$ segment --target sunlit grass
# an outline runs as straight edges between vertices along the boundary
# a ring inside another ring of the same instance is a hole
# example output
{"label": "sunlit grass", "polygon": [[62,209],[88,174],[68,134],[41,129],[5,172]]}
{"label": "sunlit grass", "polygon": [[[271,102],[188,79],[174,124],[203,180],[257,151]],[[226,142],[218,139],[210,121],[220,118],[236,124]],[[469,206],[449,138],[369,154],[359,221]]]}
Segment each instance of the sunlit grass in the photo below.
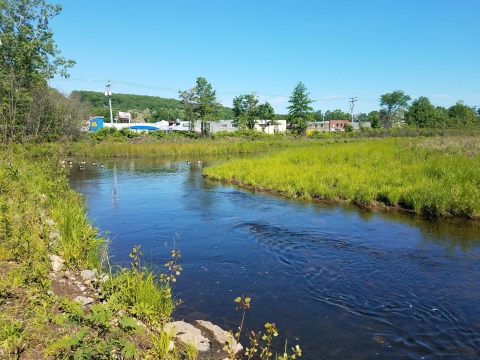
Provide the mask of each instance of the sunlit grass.
{"label": "sunlit grass", "polygon": [[233,181],[240,185],[277,191],[289,197],[310,199],[314,198],[350,202],[363,206],[378,204],[386,206],[399,206],[417,213],[433,216],[453,215],[478,219],[480,212],[480,158],[472,152],[472,148],[478,149],[479,137],[465,145],[461,139],[448,139],[454,151],[446,152],[441,142],[446,140],[398,139],[343,143],[316,143],[304,148],[290,149],[265,154],[262,158],[234,160],[204,169],[204,174],[210,178],[225,181]]}
{"label": "sunlit grass", "polygon": [[163,156],[186,155],[215,155],[245,153],[264,152],[287,148],[304,146],[311,141],[304,140],[295,141],[289,140],[273,140],[257,140],[253,141],[239,140],[218,140],[212,141],[202,140],[182,142],[152,142],[140,143],[118,142],[108,142],[92,143],[88,142],[71,144],[68,149],[67,153],[77,156],[96,157],[108,157],[115,156],[119,157],[138,156]]}

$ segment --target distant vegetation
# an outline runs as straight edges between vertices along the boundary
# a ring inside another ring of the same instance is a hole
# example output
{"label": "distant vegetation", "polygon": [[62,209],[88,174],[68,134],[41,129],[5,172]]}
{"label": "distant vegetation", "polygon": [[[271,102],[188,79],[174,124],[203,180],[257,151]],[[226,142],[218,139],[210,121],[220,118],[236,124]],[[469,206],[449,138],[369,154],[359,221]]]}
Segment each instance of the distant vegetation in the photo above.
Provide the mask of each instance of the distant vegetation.
{"label": "distant vegetation", "polygon": [[[172,98],[164,98],[153,96],[126,94],[113,94],[111,98],[112,102],[112,107],[114,115],[120,111],[125,112],[131,112],[134,118],[139,117],[147,122],[156,122],[162,120],[176,120],[174,119],[186,120],[186,112],[182,109],[180,101]],[[108,120],[110,116],[108,104],[108,101],[103,92],[98,92],[78,90],[72,92],[72,95],[77,96],[89,105],[93,116],[103,116]],[[233,119],[233,112],[231,108],[220,106],[219,113],[219,118],[227,120]]]}

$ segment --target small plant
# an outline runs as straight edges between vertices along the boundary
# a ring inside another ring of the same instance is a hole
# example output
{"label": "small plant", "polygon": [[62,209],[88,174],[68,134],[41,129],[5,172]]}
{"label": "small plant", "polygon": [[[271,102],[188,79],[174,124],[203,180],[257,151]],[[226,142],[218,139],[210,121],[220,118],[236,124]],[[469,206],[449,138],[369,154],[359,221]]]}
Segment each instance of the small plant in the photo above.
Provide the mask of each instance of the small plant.
{"label": "small plant", "polygon": [[56,323],[74,330],[72,333],[53,343],[49,348],[47,352],[52,355],[68,356],[75,353],[74,359],[109,359],[118,358],[117,354],[121,354],[126,358],[136,358],[139,354],[134,344],[130,340],[130,336],[140,331],[141,329],[136,320],[130,317],[120,316],[118,312],[108,304],[99,304],[91,305],[89,313],[85,314],[80,304],[73,302],[63,301],[61,308],[65,312],[53,319]]}
{"label": "small plant", "polygon": [[10,321],[8,320],[4,322],[0,320],[0,347],[9,355],[13,355],[14,358],[18,359],[25,348],[25,340],[26,336],[25,331],[23,324],[19,321]]}
{"label": "small plant", "polygon": [[[183,270],[182,266],[178,264],[178,260],[182,257],[181,256],[180,250],[177,250],[177,244],[175,240],[174,243],[174,248],[171,252],[171,260],[170,260],[166,263],[165,264],[165,268],[166,266],[169,272],[169,273],[164,274],[166,273],[160,275],[160,281],[165,282],[176,282],[176,276],[180,275],[182,270]],[[177,234],[177,238],[178,240],[178,236]]]}
{"label": "small plant", "polygon": [[183,350],[182,348],[182,354],[186,360],[193,360],[197,359],[198,354],[198,350],[194,342],[186,342],[182,343]]}
{"label": "small plant", "polygon": [[[264,325],[265,329],[265,333],[252,331],[249,338],[250,346],[245,348],[245,355],[248,360],[257,358],[263,360],[269,360],[272,356],[272,338],[278,336],[278,332],[275,323],[267,323]],[[250,308],[250,304],[251,298],[243,295],[234,300],[238,305],[235,310],[243,310],[241,323],[238,328],[238,332],[234,333],[230,330],[229,333],[224,350],[227,351],[231,360],[236,359],[236,354],[235,349],[236,345],[239,341],[245,318],[246,310]],[[275,360],[284,360],[295,359],[303,354],[298,344],[297,346],[291,348],[291,354],[288,354],[287,349],[287,343],[286,341],[284,352],[282,355],[275,355]]]}

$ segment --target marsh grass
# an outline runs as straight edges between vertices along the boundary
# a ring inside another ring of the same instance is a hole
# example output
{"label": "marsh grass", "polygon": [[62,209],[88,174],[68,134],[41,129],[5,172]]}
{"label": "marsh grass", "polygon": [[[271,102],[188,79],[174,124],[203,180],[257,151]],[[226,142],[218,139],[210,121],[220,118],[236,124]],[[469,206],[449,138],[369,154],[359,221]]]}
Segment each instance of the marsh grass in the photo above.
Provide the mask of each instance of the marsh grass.
{"label": "marsh grass", "polygon": [[224,181],[232,181],[240,185],[280,192],[288,197],[310,199],[314,198],[354,203],[360,206],[380,205],[389,207],[396,206],[429,216],[446,216],[451,215],[470,218],[480,218],[480,157],[478,156],[479,138],[466,140],[461,138],[437,139],[394,139],[340,143],[318,143],[302,148],[285,150],[266,154],[259,158],[235,160],[203,169],[208,178]]}
{"label": "marsh grass", "polygon": [[72,156],[99,157],[103,157],[156,156],[193,155],[205,155],[240,154],[244,153],[265,152],[287,148],[304,146],[310,142],[309,140],[298,140],[296,141],[273,138],[269,140],[262,139],[249,141],[244,139],[238,140],[226,139],[214,140],[196,140],[172,142],[142,142],[138,143],[132,142],[104,142],[94,143],[90,142],[76,143],[71,144],[65,152]]}

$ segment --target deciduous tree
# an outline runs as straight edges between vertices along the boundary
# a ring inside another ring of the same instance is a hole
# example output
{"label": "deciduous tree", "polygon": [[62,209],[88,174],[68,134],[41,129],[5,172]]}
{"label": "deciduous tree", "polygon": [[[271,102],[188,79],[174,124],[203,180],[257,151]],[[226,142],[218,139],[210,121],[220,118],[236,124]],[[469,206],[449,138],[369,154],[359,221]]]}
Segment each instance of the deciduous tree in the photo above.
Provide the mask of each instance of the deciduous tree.
{"label": "deciduous tree", "polygon": [[408,103],[411,99],[411,97],[400,90],[397,90],[393,92],[381,95],[380,100],[380,105],[385,115],[381,118],[384,127],[390,127],[396,125],[399,119],[402,115],[401,109],[405,109],[408,107]]}
{"label": "deciduous tree", "polygon": [[[67,60],[59,55],[60,53],[53,39],[53,33],[49,27],[49,20],[58,15],[62,6],[49,4],[44,0],[0,0],[0,119],[1,123],[0,134],[3,142],[14,141],[25,141],[43,132],[34,131],[33,135],[30,131],[38,127],[31,128],[30,124],[35,123],[41,127],[40,121],[47,121],[53,118],[41,113],[30,111],[32,101],[39,96],[38,91],[49,91],[45,81],[57,74],[68,78],[67,69],[75,64],[73,60]],[[35,119],[27,118],[35,115],[40,117]]]}
{"label": "deciduous tree", "polygon": [[431,104],[429,98],[421,96],[413,101],[406,114],[405,120],[407,124],[415,126],[421,128],[432,128],[438,126],[440,122],[440,117],[434,105]]}
{"label": "deciduous tree", "polygon": [[253,129],[255,125],[255,120],[258,119],[259,114],[258,110],[258,106],[259,101],[254,94],[245,94],[237,96],[233,100],[233,108],[234,118],[233,125],[241,129]]}
{"label": "deciduous tree", "polygon": [[191,89],[179,92],[179,96],[181,105],[185,113],[185,118],[190,124],[190,131],[194,131],[195,127],[195,120],[199,117],[198,110],[198,105],[195,99],[196,93],[196,88],[191,88]]}

